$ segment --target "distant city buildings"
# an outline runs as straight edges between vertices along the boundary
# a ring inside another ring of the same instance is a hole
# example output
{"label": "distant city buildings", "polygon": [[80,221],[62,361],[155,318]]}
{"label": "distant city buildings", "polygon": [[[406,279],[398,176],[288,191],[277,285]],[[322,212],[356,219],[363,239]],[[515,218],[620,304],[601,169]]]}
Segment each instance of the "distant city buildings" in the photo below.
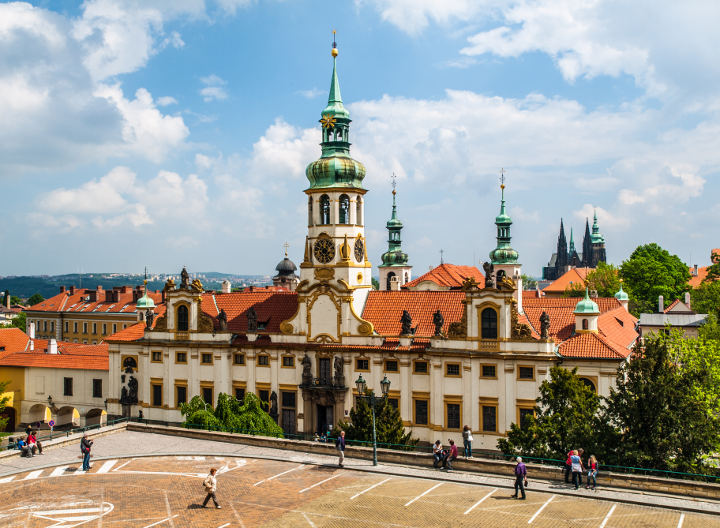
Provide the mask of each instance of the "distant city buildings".
{"label": "distant city buildings", "polygon": [[552,254],[547,266],[543,268],[543,280],[554,281],[571,269],[580,267],[587,268],[595,268],[599,262],[606,262],[605,238],[600,232],[596,214],[595,214],[591,232],[589,222],[586,218],[585,233],[583,239],[582,252],[578,253],[575,246],[573,231],[571,229],[569,246],[566,238],[564,226],[562,219],[561,220],[556,252]]}

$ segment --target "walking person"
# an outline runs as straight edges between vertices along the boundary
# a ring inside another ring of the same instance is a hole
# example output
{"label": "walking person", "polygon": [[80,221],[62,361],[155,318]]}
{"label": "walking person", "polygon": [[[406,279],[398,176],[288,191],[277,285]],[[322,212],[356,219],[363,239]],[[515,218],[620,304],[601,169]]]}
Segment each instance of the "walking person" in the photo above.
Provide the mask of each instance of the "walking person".
{"label": "walking person", "polygon": [[[598,470],[598,466],[596,458],[594,455],[591,455],[588,462],[588,470],[586,490],[587,488],[594,490],[596,486],[596,479]],[[592,480],[592,486],[590,485]]]}
{"label": "walking person", "polygon": [[571,459],[572,481],[576,491],[580,484],[580,480],[583,469],[582,461],[578,453],[578,450],[574,450]]}
{"label": "walking person", "polygon": [[339,461],[338,462],[338,466],[342,468],[345,456],[344,452],[346,444],[345,439],[345,431],[341,431],[340,434],[336,440],[335,445],[338,452]]}
{"label": "walking person", "polygon": [[209,473],[203,482],[204,488],[207,494],[202,505],[203,508],[206,508],[208,501],[212,498],[214,504],[216,509],[221,509],[216,497],[217,481],[215,475],[218,469],[214,468],[211,468]]}
{"label": "walking person", "polygon": [[514,470],[515,476],[515,486],[514,484],[515,494],[511,496],[514,498],[518,498],[518,489],[521,493],[520,500],[525,500],[526,498],[525,486],[527,485],[527,472],[526,465],[522,461],[521,456],[516,458],[517,463]]}
{"label": "walking person", "polygon": [[567,454],[565,464],[564,479],[566,484],[567,484],[571,483],[570,478],[572,471],[572,463],[571,458],[573,454],[573,450],[571,449]]}
{"label": "walking person", "polygon": [[473,439],[471,430],[469,426],[465,425],[463,429],[463,434],[464,456],[467,460],[472,458],[472,443]]}
{"label": "walking person", "polygon": [[90,454],[93,441],[87,438],[87,434],[83,432],[83,436],[80,444],[81,450],[83,457],[82,471],[88,472],[91,467],[90,464]]}

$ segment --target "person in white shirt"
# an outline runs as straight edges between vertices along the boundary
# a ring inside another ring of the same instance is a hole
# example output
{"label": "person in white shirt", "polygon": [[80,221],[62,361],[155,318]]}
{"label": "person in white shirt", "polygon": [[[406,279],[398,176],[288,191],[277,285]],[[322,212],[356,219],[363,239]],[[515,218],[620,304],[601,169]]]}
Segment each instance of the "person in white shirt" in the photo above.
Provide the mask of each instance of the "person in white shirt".
{"label": "person in white shirt", "polygon": [[212,498],[215,508],[220,509],[221,507],[218,503],[216,496],[217,482],[215,475],[218,469],[215,468],[211,468],[209,474],[203,482],[203,485],[207,494],[202,506],[203,508],[207,507],[208,501]]}

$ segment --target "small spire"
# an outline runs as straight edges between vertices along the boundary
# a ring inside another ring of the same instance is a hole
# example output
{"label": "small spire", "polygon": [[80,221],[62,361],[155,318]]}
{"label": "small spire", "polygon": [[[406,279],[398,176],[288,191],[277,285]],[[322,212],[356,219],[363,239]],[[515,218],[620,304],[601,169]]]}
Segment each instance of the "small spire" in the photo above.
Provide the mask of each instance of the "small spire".
{"label": "small spire", "polygon": [[396,220],[397,218],[396,195],[396,176],[394,172],[393,171],[392,178],[392,184],[391,184],[393,189],[392,192],[393,199],[392,212],[391,219]]}
{"label": "small spire", "polygon": [[336,60],[338,53],[337,45],[335,39],[335,30],[333,30],[333,47],[331,53],[333,57],[333,69],[331,81],[331,84],[328,101],[328,108],[334,104],[338,103],[342,106],[342,101],[339,84],[336,68]]}
{"label": "small spire", "polygon": [[283,244],[285,258],[288,258],[288,251],[289,245],[287,241]]}
{"label": "small spire", "polygon": [[440,264],[443,265],[444,263],[443,257],[444,253],[444,250],[442,249],[440,249]]}

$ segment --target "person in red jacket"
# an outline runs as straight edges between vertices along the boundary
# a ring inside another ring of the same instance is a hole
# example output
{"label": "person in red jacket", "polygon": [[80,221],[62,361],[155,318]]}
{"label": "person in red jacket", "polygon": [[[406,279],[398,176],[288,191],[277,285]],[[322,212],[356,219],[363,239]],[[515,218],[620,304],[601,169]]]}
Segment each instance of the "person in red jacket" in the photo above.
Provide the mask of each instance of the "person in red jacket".
{"label": "person in red jacket", "polygon": [[444,460],[443,467],[448,470],[453,470],[452,462],[458,458],[458,450],[457,446],[451,438],[448,441],[450,445],[449,451]]}

